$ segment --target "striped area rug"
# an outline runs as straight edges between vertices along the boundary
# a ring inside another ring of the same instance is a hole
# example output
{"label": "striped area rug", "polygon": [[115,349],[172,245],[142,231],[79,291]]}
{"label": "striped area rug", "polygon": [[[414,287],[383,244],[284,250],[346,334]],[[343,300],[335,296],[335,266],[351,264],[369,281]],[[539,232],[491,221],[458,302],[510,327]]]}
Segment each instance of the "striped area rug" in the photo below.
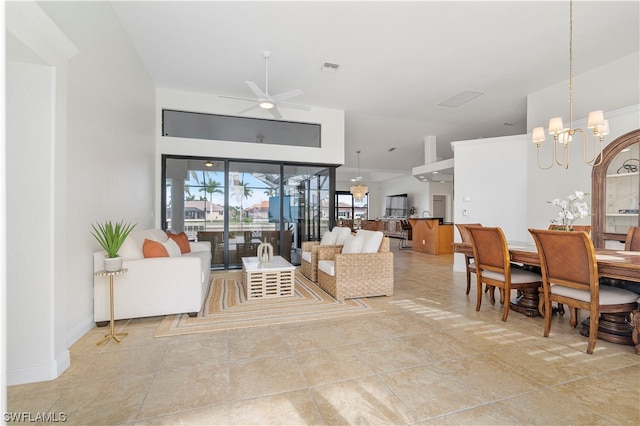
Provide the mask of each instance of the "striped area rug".
{"label": "striped area rug", "polygon": [[186,314],[169,315],[164,318],[155,333],[155,337],[163,337],[197,333],[203,333],[234,329],[333,318],[379,312],[366,303],[363,299],[348,299],[344,301],[337,301],[296,270],[294,295],[290,296],[252,300],[247,300],[243,288],[241,271],[228,271],[211,274],[210,283],[203,308],[196,317],[190,317]]}

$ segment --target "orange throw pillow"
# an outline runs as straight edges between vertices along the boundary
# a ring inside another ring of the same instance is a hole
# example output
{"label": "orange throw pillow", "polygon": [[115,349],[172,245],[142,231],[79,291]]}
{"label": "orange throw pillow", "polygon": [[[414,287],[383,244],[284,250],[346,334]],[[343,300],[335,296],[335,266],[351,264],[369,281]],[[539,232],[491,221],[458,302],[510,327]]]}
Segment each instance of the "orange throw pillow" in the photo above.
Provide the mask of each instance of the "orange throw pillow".
{"label": "orange throw pillow", "polygon": [[145,239],[142,249],[144,258],[169,257],[169,253],[163,244],[159,242]]}
{"label": "orange throw pillow", "polygon": [[189,253],[191,252],[190,245],[188,238],[185,232],[182,232],[178,234],[174,234],[170,232],[166,232],[168,237],[176,242],[182,254]]}

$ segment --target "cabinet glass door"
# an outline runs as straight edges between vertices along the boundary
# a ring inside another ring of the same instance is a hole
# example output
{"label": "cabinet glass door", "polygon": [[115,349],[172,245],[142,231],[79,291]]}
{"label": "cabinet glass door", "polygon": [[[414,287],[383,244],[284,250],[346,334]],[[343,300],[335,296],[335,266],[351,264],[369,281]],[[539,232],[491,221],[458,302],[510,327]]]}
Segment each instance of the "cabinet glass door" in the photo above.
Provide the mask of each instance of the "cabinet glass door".
{"label": "cabinet glass door", "polygon": [[629,227],[638,225],[638,201],[639,193],[640,143],[635,143],[620,151],[612,160],[607,169],[605,188],[605,233],[627,234]]}

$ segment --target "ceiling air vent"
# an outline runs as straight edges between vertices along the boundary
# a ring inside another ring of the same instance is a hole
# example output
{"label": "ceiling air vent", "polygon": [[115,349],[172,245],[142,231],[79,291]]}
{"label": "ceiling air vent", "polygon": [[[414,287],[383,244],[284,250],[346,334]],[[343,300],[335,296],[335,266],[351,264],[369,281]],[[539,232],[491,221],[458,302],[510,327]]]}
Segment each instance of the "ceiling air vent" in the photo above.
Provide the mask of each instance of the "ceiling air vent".
{"label": "ceiling air vent", "polygon": [[463,91],[437,104],[441,106],[454,107],[458,107],[484,94],[485,93],[470,91]]}
{"label": "ceiling air vent", "polygon": [[339,64],[338,64],[326,62],[322,65],[321,71],[334,73],[337,72],[337,71],[340,66]]}

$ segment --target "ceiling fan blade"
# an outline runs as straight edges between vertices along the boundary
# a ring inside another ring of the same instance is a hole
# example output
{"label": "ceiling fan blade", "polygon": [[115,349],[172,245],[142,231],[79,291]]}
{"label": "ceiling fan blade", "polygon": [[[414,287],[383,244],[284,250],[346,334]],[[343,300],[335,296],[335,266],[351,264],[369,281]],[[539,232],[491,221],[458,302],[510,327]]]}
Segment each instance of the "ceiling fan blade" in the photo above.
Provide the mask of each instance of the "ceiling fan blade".
{"label": "ceiling fan blade", "polygon": [[258,98],[268,98],[268,95],[263,92],[255,83],[250,81],[246,81],[246,83]]}
{"label": "ceiling fan blade", "polygon": [[279,119],[283,118],[277,107],[274,107],[268,110],[274,118]]}
{"label": "ceiling fan blade", "polygon": [[258,106],[257,104],[242,110],[236,113],[236,114],[240,115],[255,109],[257,109],[259,108],[259,104]]}
{"label": "ceiling fan blade", "polygon": [[259,101],[257,99],[253,98],[236,97],[230,96],[218,95],[218,97],[230,99],[248,101],[255,102]]}
{"label": "ceiling fan blade", "polygon": [[275,101],[276,103],[279,102],[287,100],[297,96],[303,95],[304,93],[303,91],[299,89],[289,91],[285,92],[271,96],[271,99]]}
{"label": "ceiling fan blade", "polygon": [[280,102],[276,104],[280,107],[295,109],[306,111],[309,111],[311,108],[309,106],[296,104],[285,102]]}

